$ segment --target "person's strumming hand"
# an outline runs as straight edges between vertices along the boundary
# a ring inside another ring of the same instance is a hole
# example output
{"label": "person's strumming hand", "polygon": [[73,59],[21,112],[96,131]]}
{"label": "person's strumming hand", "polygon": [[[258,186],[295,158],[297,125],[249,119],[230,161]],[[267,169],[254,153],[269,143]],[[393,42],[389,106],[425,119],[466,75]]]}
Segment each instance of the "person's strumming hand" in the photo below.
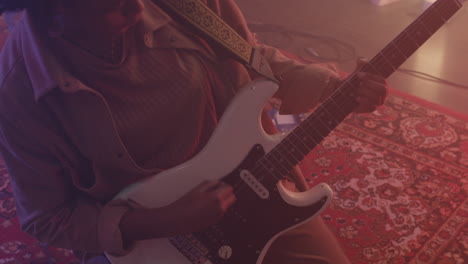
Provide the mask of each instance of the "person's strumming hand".
{"label": "person's strumming hand", "polygon": [[223,182],[217,181],[204,181],[189,192],[173,203],[167,206],[165,211],[170,214],[175,218],[174,223],[174,227],[179,234],[189,233],[202,230],[220,221],[228,209],[233,205],[236,200],[233,189],[231,186]]}

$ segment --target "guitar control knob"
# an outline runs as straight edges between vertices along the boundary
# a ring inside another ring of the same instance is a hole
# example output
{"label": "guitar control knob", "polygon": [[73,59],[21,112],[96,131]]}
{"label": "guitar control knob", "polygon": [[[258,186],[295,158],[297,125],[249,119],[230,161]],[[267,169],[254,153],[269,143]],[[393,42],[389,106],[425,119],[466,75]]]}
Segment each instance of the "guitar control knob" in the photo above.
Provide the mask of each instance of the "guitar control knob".
{"label": "guitar control knob", "polygon": [[226,260],[231,258],[232,254],[232,249],[231,247],[227,245],[224,245],[220,247],[218,251],[218,254],[220,258]]}

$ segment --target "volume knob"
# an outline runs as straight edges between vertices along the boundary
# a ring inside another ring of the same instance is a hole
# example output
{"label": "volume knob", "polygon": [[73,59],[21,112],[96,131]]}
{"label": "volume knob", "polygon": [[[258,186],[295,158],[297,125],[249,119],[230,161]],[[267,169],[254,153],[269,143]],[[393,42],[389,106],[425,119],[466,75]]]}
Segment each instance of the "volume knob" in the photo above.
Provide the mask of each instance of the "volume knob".
{"label": "volume knob", "polygon": [[224,245],[220,247],[218,251],[218,254],[220,258],[226,260],[230,258],[231,258],[232,254],[232,249],[231,247],[227,245]]}

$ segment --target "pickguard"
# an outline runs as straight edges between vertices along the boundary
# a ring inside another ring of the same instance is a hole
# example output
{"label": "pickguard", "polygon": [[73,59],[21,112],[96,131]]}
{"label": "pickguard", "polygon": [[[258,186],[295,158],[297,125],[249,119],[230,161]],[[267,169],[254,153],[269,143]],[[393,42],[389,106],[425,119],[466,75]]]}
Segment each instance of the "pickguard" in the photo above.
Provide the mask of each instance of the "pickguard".
{"label": "pickguard", "polygon": [[[208,258],[212,263],[221,264],[256,263],[271,238],[289,228],[304,222],[312,217],[323,208],[327,200],[327,195],[313,204],[306,207],[300,207],[292,206],[283,200],[277,188],[277,181],[271,178],[254,174],[256,166],[265,153],[262,146],[258,145],[253,147],[244,161],[232,172],[222,180],[234,187],[237,201],[227,212],[222,221],[206,230],[186,236],[181,236],[171,239],[171,243],[188,259],[193,263],[204,263]],[[268,189],[269,196],[265,198],[259,195],[256,190],[244,181],[241,176],[247,170],[263,187]]]}

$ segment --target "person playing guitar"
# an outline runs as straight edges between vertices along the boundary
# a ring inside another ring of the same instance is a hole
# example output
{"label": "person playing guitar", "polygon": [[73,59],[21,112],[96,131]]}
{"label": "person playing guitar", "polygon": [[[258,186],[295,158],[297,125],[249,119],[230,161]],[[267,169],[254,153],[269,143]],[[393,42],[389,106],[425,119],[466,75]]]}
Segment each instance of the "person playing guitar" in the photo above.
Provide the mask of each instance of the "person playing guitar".
{"label": "person playing guitar", "polygon": [[[129,199],[113,199],[117,194],[132,184],[167,171],[195,157],[208,142],[228,106],[241,89],[259,75],[235,59],[227,52],[162,9],[158,1],[144,0],[0,0],[0,12],[25,10],[23,18],[15,27],[2,50],[0,61],[2,83],[0,105],[0,150],[9,172],[16,199],[18,216],[23,230],[40,241],[52,246],[72,249],[83,263],[109,263],[107,256],[124,256],[133,250],[135,242],[197,232],[218,223],[239,198],[233,185],[219,179],[205,179],[166,206],[149,208]],[[281,113],[294,114],[308,111],[332,94],[342,81],[335,68],[325,64],[306,64],[287,58],[277,49],[256,42],[234,0],[201,0],[215,13],[263,55],[280,87],[274,96],[282,101]],[[272,243],[262,261],[266,264],[350,263],[321,218],[317,217],[284,233]],[[354,111],[358,113],[372,112],[383,103],[387,94],[386,79],[379,75],[358,71],[367,62],[360,62],[357,68],[359,83],[350,99],[359,103]],[[283,181],[290,190],[305,191],[304,179],[297,175]],[[266,132],[275,133],[271,121],[264,114],[263,123]],[[185,176],[204,178],[186,171]],[[233,142],[244,138],[232,138]]]}

